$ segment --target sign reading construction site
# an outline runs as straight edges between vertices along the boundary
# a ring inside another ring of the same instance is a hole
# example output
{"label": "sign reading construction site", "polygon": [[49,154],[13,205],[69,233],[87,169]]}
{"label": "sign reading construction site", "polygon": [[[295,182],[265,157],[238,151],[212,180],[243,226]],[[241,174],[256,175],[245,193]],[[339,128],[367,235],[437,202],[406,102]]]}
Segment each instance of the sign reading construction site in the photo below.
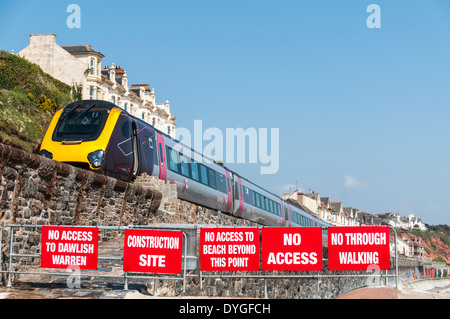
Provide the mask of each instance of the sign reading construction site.
{"label": "sign reading construction site", "polygon": [[151,273],[172,274],[181,274],[182,268],[182,245],[183,233],[180,231],[167,231],[145,230],[134,230],[126,229],[125,234],[123,264],[123,270],[126,272]]}
{"label": "sign reading construction site", "polygon": [[323,266],[322,259],[322,228],[317,227],[291,228],[269,228],[262,228],[262,269],[268,271],[317,271],[322,270]]}
{"label": "sign reading construction site", "polygon": [[328,252],[329,270],[365,270],[377,268],[380,270],[390,270],[390,252],[389,227],[379,227],[363,226],[361,227],[332,227],[328,228]]}
{"label": "sign reading construction site", "polygon": [[259,228],[202,228],[200,234],[200,259],[202,271],[255,271],[259,270]]}
{"label": "sign reading construction site", "polygon": [[57,268],[62,269],[75,268],[85,270],[96,270],[98,257],[98,228],[56,227],[42,226],[41,249],[41,268]]}

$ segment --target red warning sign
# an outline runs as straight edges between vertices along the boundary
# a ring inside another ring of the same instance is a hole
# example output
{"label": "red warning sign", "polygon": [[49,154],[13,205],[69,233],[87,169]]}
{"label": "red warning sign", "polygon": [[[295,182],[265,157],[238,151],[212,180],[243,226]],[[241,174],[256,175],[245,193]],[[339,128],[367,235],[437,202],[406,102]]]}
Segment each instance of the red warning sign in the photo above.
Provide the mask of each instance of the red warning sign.
{"label": "red warning sign", "polygon": [[202,228],[200,234],[200,258],[202,271],[255,271],[259,270],[259,229],[255,228],[214,228],[212,229]]}
{"label": "red warning sign", "polygon": [[66,227],[56,227],[42,226],[41,249],[41,268],[47,268],[66,269],[75,267],[84,270],[96,270],[98,258],[98,228]]}
{"label": "red warning sign", "polygon": [[329,270],[361,270],[374,269],[373,267],[379,267],[379,270],[390,270],[390,247],[389,228],[378,226],[364,226],[362,227],[332,227],[328,228],[328,246],[329,250],[328,254],[329,266]]}
{"label": "red warning sign", "polygon": [[167,231],[145,230],[134,230],[126,229],[125,236],[123,262],[123,270],[127,272],[152,273],[171,274],[180,274],[182,270],[182,249],[183,245],[182,240],[184,234],[180,231]]}
{"label": "red warning sign", "polygon": [[262,229],[262,269],[268,271],[317,271],[322,270],[323,266],[322,257],[322,228],[317,227],[283,228],[275,228],[267,227]]}

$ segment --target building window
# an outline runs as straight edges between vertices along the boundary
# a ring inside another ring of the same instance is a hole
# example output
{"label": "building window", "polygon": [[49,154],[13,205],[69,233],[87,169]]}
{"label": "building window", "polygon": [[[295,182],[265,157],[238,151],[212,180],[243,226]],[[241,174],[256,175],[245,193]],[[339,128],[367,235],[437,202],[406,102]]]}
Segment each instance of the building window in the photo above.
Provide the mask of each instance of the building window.
{"label": "building window", "polygon": [[90,86],[90,93],[89,91],[90,100],[93,100],[94,96],[94,87],[92,86]]}
{"label": "building window", "polygon": [[170,135],[171,131],[171,130],[170,126],[167,127],[168,135]]}
{"label": "building window", "polygon": [[126,102],[124,105],[124,110],[127,111],[128,105]]}
{"label": "building window", "polygon": [[94,75],[94,63],[95,63],[94,59],[91,59],[90,64],[90,75]]}
{"label": "building window", "polygon": [[143,111],[142,116],[142,120],[146,119],[145,118],[145,113]]}
{"label": "building window", "polygon": [[152,125],[154,128],[156,124],[156,120],[154,117],[152,120]]}

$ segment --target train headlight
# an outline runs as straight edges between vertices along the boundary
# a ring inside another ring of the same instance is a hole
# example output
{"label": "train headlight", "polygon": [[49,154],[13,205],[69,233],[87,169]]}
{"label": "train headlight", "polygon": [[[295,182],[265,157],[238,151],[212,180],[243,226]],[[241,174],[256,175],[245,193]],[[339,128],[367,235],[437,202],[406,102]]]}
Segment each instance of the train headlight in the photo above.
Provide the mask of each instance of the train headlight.
{"label": "train headlight", "polygon": [[104,157],[105,152],[102,150],[98,150],[94,152],[93,152],[88,155],[88,160],[90,164],[91,164],[93,168],[99,168],[101,167],[103,163]]}
{"label": "train headlight", "polygon": [[43,157],[50,158],[48,159],[53,159],[53,154],[50,152],[44,149],[45,150],[40,151],[39,155]]}

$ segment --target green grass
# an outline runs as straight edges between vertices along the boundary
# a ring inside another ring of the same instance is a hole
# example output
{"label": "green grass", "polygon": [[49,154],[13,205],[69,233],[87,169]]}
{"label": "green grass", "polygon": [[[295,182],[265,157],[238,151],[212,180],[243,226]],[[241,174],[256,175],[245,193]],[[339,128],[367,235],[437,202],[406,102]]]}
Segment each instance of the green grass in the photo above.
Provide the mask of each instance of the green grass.
{"label": "green grass", "polygon": [[[45,73],[35,64],[31,63],[24,59],[4,51],[0,51],[0,141],[28,151],[34,151],[40,144],[47,128],[56,110],[62,108],[72,101],[71,96],[71,87],[53,78],[49,75]],[[54,108],[49,108],[50,104]]]}

